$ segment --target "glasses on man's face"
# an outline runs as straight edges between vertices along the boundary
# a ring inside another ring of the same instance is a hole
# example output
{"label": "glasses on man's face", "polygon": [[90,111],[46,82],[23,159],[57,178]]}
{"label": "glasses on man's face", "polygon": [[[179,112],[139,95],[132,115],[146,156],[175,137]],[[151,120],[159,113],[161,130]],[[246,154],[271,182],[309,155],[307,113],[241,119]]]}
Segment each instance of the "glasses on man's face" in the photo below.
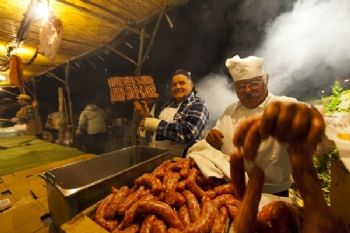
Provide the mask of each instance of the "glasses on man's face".
{"label": "glasses on man's face", "polygon": [[235,82],[235,86],[236,90],[241,92],[245,90],[248,86],[250,90],[256,90],[260,88],[263,81],[264,80],[251,80],[253,81],[245,82],[246,83]]}

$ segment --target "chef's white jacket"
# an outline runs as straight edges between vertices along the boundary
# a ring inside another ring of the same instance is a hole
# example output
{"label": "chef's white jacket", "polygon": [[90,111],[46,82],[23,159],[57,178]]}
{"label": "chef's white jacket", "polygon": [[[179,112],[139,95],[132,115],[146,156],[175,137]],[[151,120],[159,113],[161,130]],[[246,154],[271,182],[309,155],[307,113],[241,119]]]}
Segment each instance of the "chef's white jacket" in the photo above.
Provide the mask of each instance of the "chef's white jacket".
{"label": "chef's white jacket", "polygon": [[[265,177],[265,181],[263,189],[263,192],[268,193],[276,193],[288,189],[291,184],[291,170],[287,151],[286,144],[282,144],[270,137],[262,142],[260,146],[256,160],[256,163],[264,169]],[[221,117],[217,121],[215,128],[219,130],[224,134],[223,143],[221,150],[224,154],[230,155],[234,151],[233,138],[234,133],[239,121],[251,116],[262,113],[264,108],[273,100],[288,101],[296,101],[296,99],[285,97],[278,97],[269,93],[266,99],[258,107],[251,109],[244,107],[239,101],[228,106]],[[245,161],[245,169],[249,176],[252,166],[251,162]]]}

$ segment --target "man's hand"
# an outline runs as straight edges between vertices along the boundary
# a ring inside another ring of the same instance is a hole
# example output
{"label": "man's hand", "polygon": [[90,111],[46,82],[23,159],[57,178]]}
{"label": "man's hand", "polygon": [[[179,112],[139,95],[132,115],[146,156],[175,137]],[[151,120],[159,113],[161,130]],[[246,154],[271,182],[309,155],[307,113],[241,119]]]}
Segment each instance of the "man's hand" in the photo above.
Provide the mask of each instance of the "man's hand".
{"label": "man's hand", "polygon": [[211,129],[213,130],[210,130],[206,138],[207,143],[211,145],[213,147],[219,150],[220,150],[223,144],[223,140],[224,136],[222,132],[216,129]]}
{"label": "man's hand", "polygon": [[134,101],[133,103],[135,111],[136,111],[138,115],[142,118],[146,118],[149,114],[149,109],[146,101]]}
{"label": "man's hand", "polygon": [[142,104],[138,101],[134,101],[133,103],[135,111],[136,111],[139,116],[142,116],[143,114],[143,108]]}
{"label": "man's hand", "polygon": [[18,118],[12,118],[11,117],[10,122],[17,123],[18,122]]}
{"label": "man's hand", "polygon": [[145,119],[142,119],[140,122],[139,130],[140,129],[142,131],[146,130],[145,129]]}

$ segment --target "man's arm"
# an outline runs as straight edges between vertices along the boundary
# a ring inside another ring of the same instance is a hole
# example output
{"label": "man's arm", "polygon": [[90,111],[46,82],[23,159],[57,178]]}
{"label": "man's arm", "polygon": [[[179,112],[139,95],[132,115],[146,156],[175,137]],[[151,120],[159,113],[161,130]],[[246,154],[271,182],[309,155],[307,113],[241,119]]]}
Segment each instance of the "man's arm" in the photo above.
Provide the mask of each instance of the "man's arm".
{"label": "man's arm", "polygon": [[77,129],[76,134],[79,134],[77,135],[81,134],[86,131],[87,125],[87,118],[85,113],[83,112],[82,112],[79,118],[78,126]]}
{"label": "man's arm", "polygon": [[160,121],[156,132],[156,140],[171,140],[175,141],[188,143],[193,142],[200,137],[205,126],[209,118],[209,112],[204,103],[194,103],[187,109],[186,116],[180,121],[174,123],[170,123],[163,120]]}

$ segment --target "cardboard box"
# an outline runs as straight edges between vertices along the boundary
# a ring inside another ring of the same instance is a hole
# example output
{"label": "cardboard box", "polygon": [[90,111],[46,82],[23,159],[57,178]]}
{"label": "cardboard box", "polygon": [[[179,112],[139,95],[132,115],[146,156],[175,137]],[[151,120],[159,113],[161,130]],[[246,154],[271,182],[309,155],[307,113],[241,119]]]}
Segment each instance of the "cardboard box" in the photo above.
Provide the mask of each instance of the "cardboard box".
{"label": "cardboard box", "polygon": [[99,203],[99,202],[86,209],[61,226],[61,229],[66,233],[83,233],[81,232],[88,233],[108,233],[108,231],[107,231],[97,224],[92,218],[96,210]]}

